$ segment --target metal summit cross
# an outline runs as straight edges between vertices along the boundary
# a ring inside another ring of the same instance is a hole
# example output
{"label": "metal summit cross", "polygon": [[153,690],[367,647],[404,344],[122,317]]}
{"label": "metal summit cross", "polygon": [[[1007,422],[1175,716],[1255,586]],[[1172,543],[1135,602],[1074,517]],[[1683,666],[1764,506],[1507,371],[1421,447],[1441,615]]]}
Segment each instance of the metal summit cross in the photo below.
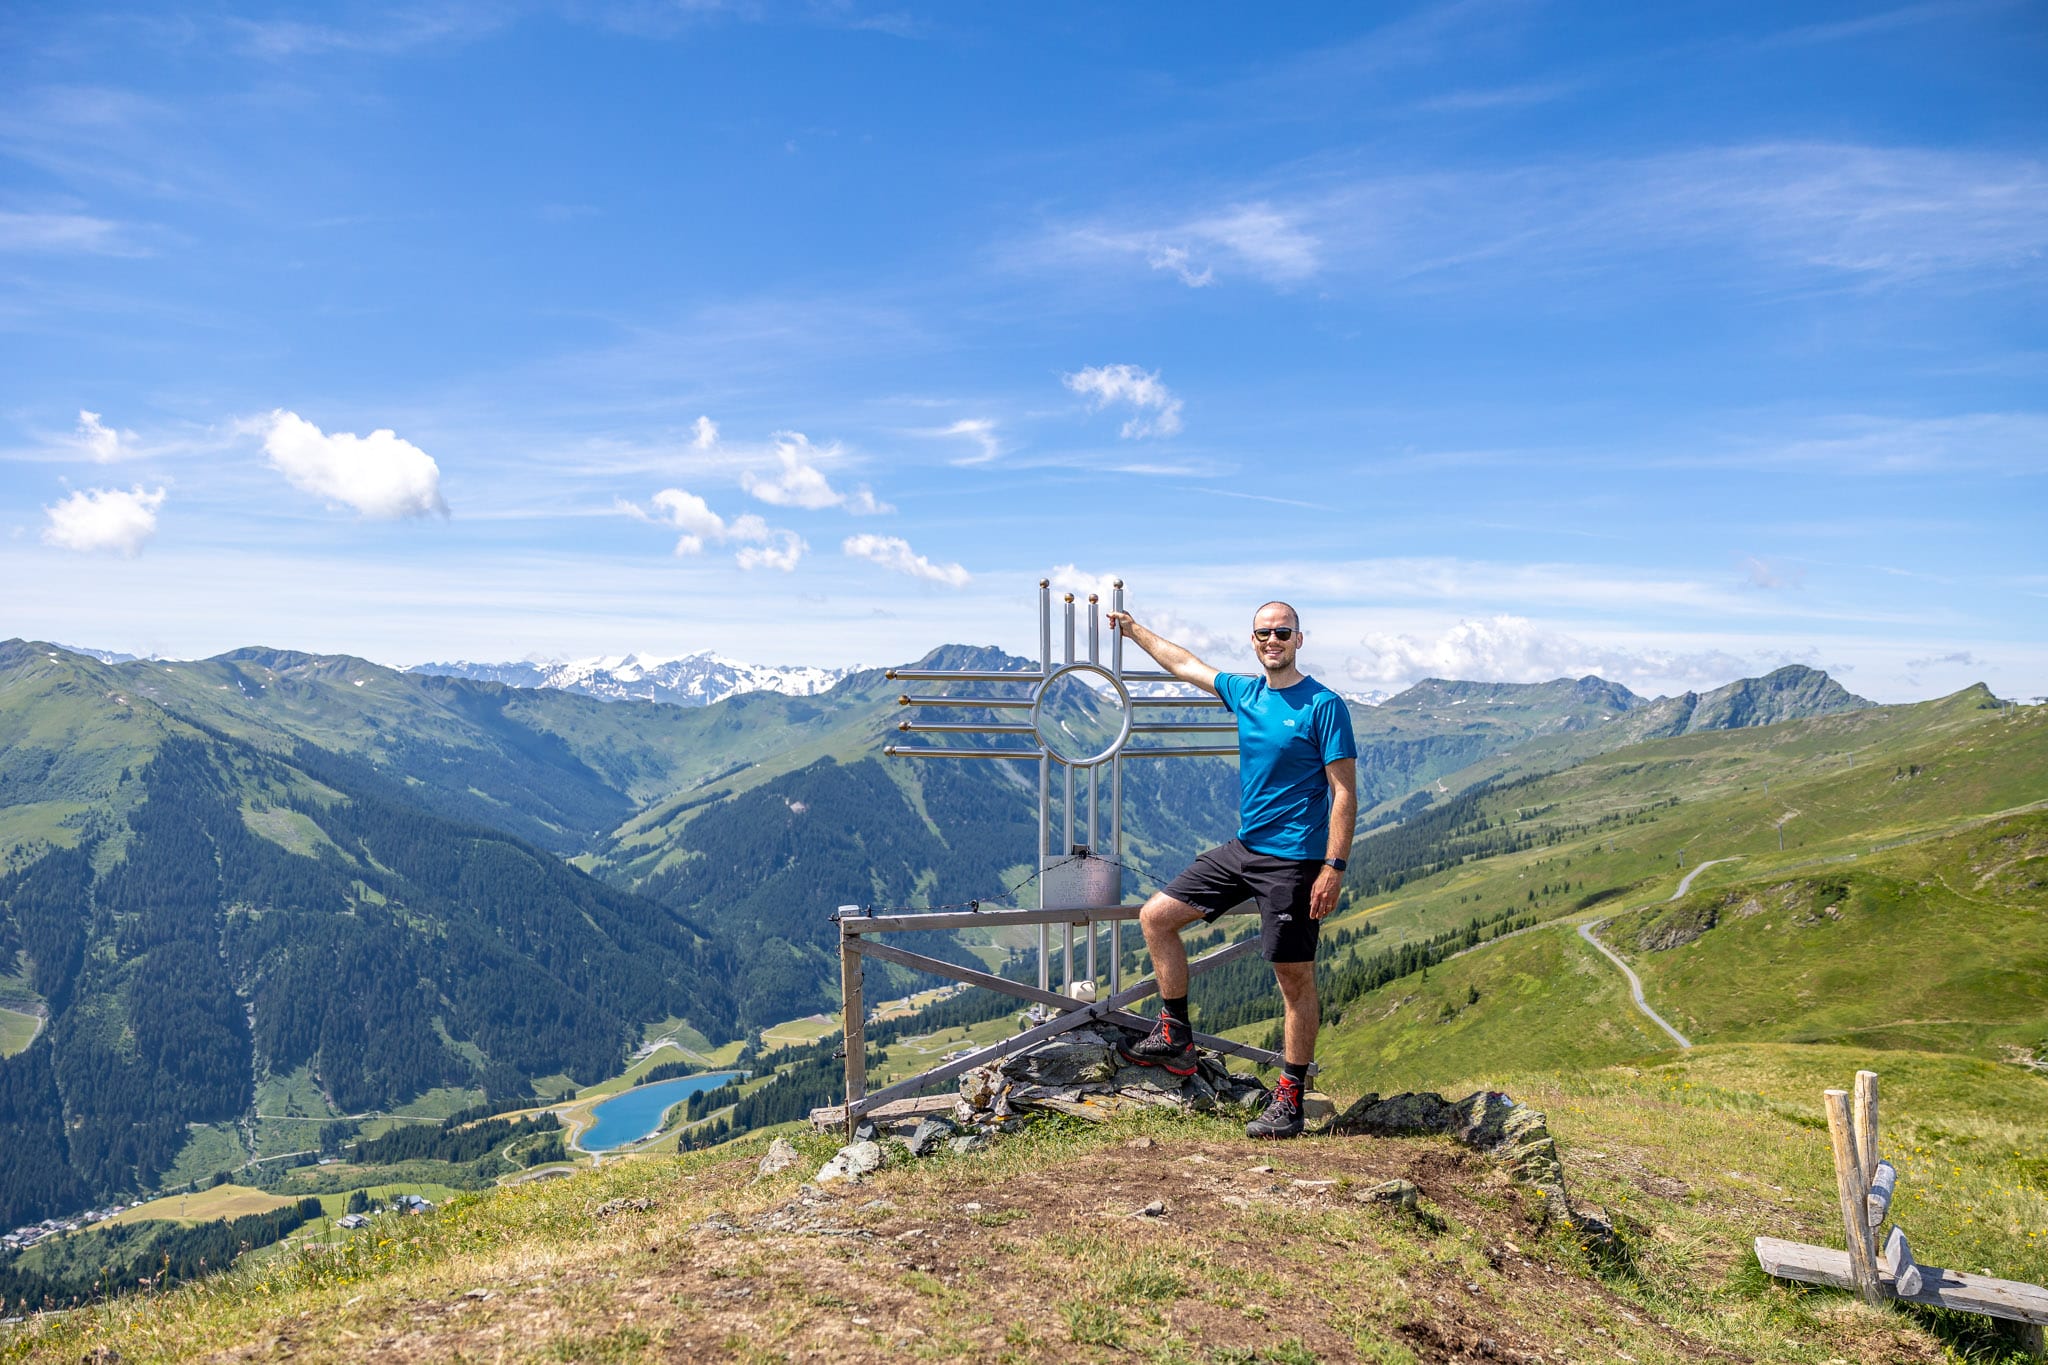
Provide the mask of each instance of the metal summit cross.
{"label": "metal summit cross", "polygon": [[[1122,634],[1112,629],[1104,661],[1102,607],[1095,593],[1087,598],[1085,657],[1077,657],[1077,609],[1074,594],[1064,595],[1062,647],[1055,656],[1053,603],[1049,580],[1039,581],[1039,658],[1037,668],[1022,671],[894,669],[885,676],[907,683],[972,685],[995,694],[899,695],[900,705],[988,712],[1015,720],[902,721],[902,733],[1028,741],[1019,747],[884,746],[887,756],[1036,763],[1038,784],[1037,905],[878,914],[854,905],[840,909],[846,1102],[811,1114],[815,1123],[855,1126],[863,1116],[986,1063],[1093,1021],[1110,1022],[1143,1031],[1152,1023],[1125,1008],[1157,990],[1152,978],[1125,987],[1121,978],[1121,926],[1143,907],[1122,901],[1123,764],[1130,759],[1235,755],[1235,722],[1138,718],[1153,709],[1222,708],[1210,695],[1161,691],[1162,683],[1184,688],[1169,672],[1125,669]],[[1050,1018],[1003,1040],[871,1092],[867,1088],[863,976],[867,957],[1014,996],[1051,1011]],[[895,932],[1037,925],[1037,986],[883,944],[880,936]],[[1274,1067],[1283,1060],[1272,1052],[1197,1032],[1198,1045]],[[1191,977],[1257,949],[1256,936],[1223,946],[1189,962]],[[1136,736],[1231,734],[1229,744],[1131,745]],[[1061,991],[1051,989],[1051,930],[1056,923],[1063,931]],[[1109,992],[1098,1000],[1098,938],[1108,924]],[[1074,929],[1086,929],[1085,977],[1075,976]],[[1123,611],[1123,582],[1115,580],[1109,610]],[[1133,695],[1132,683],[1146,685],[1146,695]]]}

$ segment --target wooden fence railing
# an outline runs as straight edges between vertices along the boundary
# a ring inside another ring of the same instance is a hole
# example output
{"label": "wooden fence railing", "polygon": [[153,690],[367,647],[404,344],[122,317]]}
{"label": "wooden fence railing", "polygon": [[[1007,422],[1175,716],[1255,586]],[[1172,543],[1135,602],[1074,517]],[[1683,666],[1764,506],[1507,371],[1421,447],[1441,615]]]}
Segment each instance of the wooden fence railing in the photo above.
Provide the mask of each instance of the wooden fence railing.
{"label": "wooden fence railing", "polygon": [[1754,1240],[1759,1264],[1772,1276],[1855,1291],[1873,1306],[1893,1299],[1984,1315],[2001,1320],[2035,1358],[2048,1359],[2043,1330],[2048,1324],[2048,1290],[2038,1285],[1918,1265],[1903,1231],[1894,1222],[1887,1237],[1877,1236],[1891,1212],[1898,1179],[1896,1167],[1880,1155],[1878,1075],[1868,1070],[1857,1072],[1853,1094],[1833,1088],[1823,1092],[1846,1242],[1845,1252],[1762,1236]]}

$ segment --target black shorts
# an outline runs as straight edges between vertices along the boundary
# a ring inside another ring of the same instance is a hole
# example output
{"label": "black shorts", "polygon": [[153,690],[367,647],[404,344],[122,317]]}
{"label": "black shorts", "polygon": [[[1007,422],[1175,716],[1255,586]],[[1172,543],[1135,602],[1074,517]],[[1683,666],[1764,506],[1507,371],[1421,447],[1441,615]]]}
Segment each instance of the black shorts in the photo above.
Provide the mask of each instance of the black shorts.
{"label": "black shorts", "polygon": [[1202,853],[1194,864],[1163,889],[1165,895],[1203,910],[1205,922],[1212,922],[1250,900],[1256,902],[1261,915],[1261,953],[1268,962],[1283,963],[1314,961],[1319,935],[1319,922],[1311,917],[1311,889],[1326,864],[1319,860],[1293,860],[1255,853],[1236,840]]}

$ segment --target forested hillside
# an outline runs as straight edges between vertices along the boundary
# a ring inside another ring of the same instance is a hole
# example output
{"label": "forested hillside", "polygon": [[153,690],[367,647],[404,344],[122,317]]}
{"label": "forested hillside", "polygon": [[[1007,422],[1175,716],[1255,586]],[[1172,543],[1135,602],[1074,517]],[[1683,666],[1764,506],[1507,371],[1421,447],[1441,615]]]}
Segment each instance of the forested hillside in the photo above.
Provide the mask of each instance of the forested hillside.
{"label": "forested hillside", "polygon": [[529,1094],[533,1078],[561,1074],[588,1083],[616,1071],[645,1020],[682,1015],[715,1037],[734,1025],[731,963],[667,912],[486,827],[460,825],[412,806],[381,780],[317,753],[290,764],[213,733],[167,739],[129,779],[141,792],[121,831],[97,826],[75,849],[51,848],[0,879],[0,955],[50,1014],[51,1024],[23,1054],[0,1062],[0,1224],[70,1201],[145,1190],[175,1161],[193,1126],[233,1119],[249,1108],[256,1077],[307,1068],[340,1112],[393,1105],[437,1085]]}

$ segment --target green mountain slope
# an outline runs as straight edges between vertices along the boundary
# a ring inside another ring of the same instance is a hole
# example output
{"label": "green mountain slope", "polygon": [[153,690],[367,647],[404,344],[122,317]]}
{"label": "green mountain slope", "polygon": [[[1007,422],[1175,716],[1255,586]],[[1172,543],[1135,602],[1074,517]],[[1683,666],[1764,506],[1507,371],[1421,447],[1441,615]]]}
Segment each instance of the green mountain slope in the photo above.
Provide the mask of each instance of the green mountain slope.
{"label": "green mountain slope", "polygon": [[[1368,823],[1396,810],[1410,816],[1437,799],[1453,796],[1471,786],[1557,771],[1601,753],[1640,743],[1708,731],[1738,730],[1871,708],[1871,703],[1848,692],[1823,672],[1792,664],[1758,678],[1738,680],[1711,691],[1645,701],[1625,689],[1593,677],[1528,686],[1425,682],[1378,708],[1399,706],[1438,726],[1450,723],[1450,705],[1482,702],[1520,723],[1510,739],[1479,748],[1448,766],[1441,759],[1456,754],[1446,749],[1423,780],[1404,789],[1361,792],[1361,808]],[[1386,803],[1376,811],[1371,801]]]}
{"label": "green mountain slope", "polygon": [[[1333,1003],[1342,1021],[1326,1034],[1326,1061],[1347,1083],[1374,1088],[1432,1085],[1486,1071],[1600,1065],[1676,1047],[1630,1005],[1619,973],[1573,933],[1586,921],[1641,974],[1651,1003],[1694,1042],[1828,1042],[2007,1059],[2048,1043],[2048,714],[1999,707],[1979,688],[1918,706],[1878,708],[1746,731],[1694,735],[1617,750],[1560,773],[1469,795],[1435,820],[1361,841],[1363,875],[1399,884],[1361,886],[1363,911],[1380,930],[1346,956],[1381,954],[1470,922],[1517,914],[1559,922],[1482,946]],[[1687,896],[1669,899],[1688,872],[1698,876]],[[1340,995],[1344,961],[1325,970]]]}
{"label": "green mountain slope", "polygon": [[656,904],[610,887],[497,830],[435,816],[367,764],[300,745],[289,760],[169,715],[84,669],[52,674],[43,660],[10,659],[13,696],[38,695],[28,723],[12,707],[13,735],[84,739],[72,750],[17,742],[5,751],[10,780],[69,797],[85,809],[46,822],[48,832],[16,846],[0,886],[0,973],[13,1002],[47,1010],[50,1022],[33,1044],[0,1065],[0,1224],[74,1200],[144,1190],[177,1161],[194,1128],[248,1116],[258,1080],[308,1070],[333,1113],[389,1106],[441,1085],[515,1093],[550,1075],[593,1081],[616,1071],[644,1022],[682,1015],[716,1037],[732,1025],[731,966],[713,946]]}

